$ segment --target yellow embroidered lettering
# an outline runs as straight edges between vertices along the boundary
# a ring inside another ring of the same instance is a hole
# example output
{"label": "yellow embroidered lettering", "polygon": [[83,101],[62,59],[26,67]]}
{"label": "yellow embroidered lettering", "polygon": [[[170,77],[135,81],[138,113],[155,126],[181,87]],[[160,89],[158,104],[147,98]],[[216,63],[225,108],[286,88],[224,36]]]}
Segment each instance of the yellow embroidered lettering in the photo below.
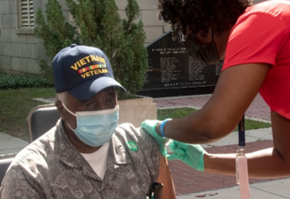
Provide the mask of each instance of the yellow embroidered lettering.
{"label": "yellow embroidered lettering", "polygon": [[75,62],[74,66],[71,66],[72,69],[77,70],[78,70],[78,68]]}
{"label": "yellow embroidered lettering", "polygon": [[101,62],[105,64],[106,63],[104,58],[102,57],[100,57],[95,55],[91,55],[82,59],[86,59],[88,63],[90,62],[89,57],[91,58],[91,61]]}
{"label": "yellow embroidered lettering", "polygon": [[90,63],[90,59],[88,58],[91,56],[87,56],[87,57],[82,58],[87,60],[87,63]]}
{"label": "yellow embroidered lettering", "polygon": [[80,60],[80,62],[82,66],[86,64],[85,60],[84,59],[84,58]]}
{"label": "yellow embroidered lettering", "polygon": [[92,55],[90,55],[92,61],[97,61],[96,58],[96,56]]}
{"label": "yellow embroidered lettering", "polygon": [[90,72],[86,72],[85,75],[86,73],[86,77],[90,77],[90,75],[91,77]]}
{"label": "yellow embroidered lettering", "polygon": [[85,74],[81,74],[82,78],[86,78],[86,75]]}

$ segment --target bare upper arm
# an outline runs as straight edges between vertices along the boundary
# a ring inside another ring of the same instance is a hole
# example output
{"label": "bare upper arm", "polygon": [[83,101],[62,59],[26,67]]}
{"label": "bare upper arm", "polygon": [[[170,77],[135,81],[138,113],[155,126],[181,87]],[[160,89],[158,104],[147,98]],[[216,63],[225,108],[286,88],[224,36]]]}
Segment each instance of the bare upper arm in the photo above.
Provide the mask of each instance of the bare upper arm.
{"label": "bare upper arm", "polygon": [[175,199],[176,197],[175,189],[174,185],[169,168],[167,159],[160,154],[160,164],[159,175],[157,181],[163,184],[163,188],[161,190],[162,193],[158,193],[161,194],[161,199]]}
{"label": "bare upper arm", "polygon": [[[203,114],[209,118],[216,130],[222,134],[226,134],[233,130],[257,94],[263,83],[266,77],[269,68],[269,64],[244,64],[231,67],[223,71],[219,79],[214,92],[211,98],[202,110],[201,114]],[[223,136],[225,135],[218,135]]]}
{"label": "bare upper arm", "polygon": [[275,112],[271,112],[272,129],[273,137],[273,144],[275,149],[280,155],[287,163],[288,164],[284,164],[285,166],[287,165],[287,169],[289,168],[290,162],[290,144],[289,146],[290,140],[290,120],[282,116]]}
{"label": "bare upper arm", "polygon": [[204,105],[202,109],[185,117],[167,122],[165,128],[166,136],[170,138],[189,143],[206,143],[213,142],[229,134],[235,127],[257,94],[265,79],[270,65],[260,63],[262,64],[247,64],[239,65],[228,68],[222,72],[221,76],[220,76],[213,94],[209,101]]}

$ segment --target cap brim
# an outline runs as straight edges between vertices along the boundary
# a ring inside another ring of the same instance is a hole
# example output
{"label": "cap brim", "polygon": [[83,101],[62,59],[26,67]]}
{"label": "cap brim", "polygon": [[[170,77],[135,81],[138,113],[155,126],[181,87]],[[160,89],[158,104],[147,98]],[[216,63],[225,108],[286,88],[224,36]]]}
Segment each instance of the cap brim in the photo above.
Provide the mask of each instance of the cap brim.
{"label": "cap brim", "polygon": [[126,91],[126,90],[122,85],[112,78],[110,77],[99,77],[99,78],[94,80],[88,81],[76,86],[68,91],[71,95],[79,100],[84,101],[88,100],[94,96],[99,92],[104,89],[110,87],[119,87]]}

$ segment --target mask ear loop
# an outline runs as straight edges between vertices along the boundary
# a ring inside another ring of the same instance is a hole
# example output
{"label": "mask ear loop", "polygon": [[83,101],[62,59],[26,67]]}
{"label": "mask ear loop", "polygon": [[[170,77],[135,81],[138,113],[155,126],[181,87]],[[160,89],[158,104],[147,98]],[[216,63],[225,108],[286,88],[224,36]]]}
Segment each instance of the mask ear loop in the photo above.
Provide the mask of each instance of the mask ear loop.
{"label": "mask ear loop", "polygon": [[76,117],[77,115],[68,109],[64,104],[64,103],[61,102],[63,106],[66,110],[67,111],[71,114]]}
{"label": "mask ear loop", "polygon": [[[66,110],[67,111],[74,116],[77,117],[76,114],[75,114],[68,109],[64,104],[65,103],[61,102],[63,106]],[[66,123],[69,128],[74,132],[74,129],[69,125],[71,124]]]}

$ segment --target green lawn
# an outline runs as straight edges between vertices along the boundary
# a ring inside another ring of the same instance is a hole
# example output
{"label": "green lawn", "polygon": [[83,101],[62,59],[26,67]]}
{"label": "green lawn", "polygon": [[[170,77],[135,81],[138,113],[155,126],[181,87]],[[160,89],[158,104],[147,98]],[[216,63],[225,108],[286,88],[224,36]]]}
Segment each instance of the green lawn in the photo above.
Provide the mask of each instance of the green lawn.
{"label": "green lawn", "polygon": [[[29,112],[32,108],[36,106],[44,103],[37,101],[31,99],[34,98],[48,98],[54,96],[54,88],[23,88],[21,89],[16,89],[0,90],[0,131],[16,137],[20,138],[24,140],[28,140],[27,130],[26,123],[26,118]],[[157,115],[158,119],[162,120],[166,118],[177,118],[182,117],[197,110],[190,108],[177,108],[175,109],[170,109],[158,110]],[[246,130],[253,129],[270,127],[272,124],[259,122],[248,120],[245,121]]]}
{"label": "green lawn", "polygon": [[28,140],[26,125],[26,117],[31,109],[36,106],[44,103],[32,100],[32,98],[47,97],[54,97],[54,88],[24,88],[22,89],[14,89],[0,90],[0,131],[25,140]]}

